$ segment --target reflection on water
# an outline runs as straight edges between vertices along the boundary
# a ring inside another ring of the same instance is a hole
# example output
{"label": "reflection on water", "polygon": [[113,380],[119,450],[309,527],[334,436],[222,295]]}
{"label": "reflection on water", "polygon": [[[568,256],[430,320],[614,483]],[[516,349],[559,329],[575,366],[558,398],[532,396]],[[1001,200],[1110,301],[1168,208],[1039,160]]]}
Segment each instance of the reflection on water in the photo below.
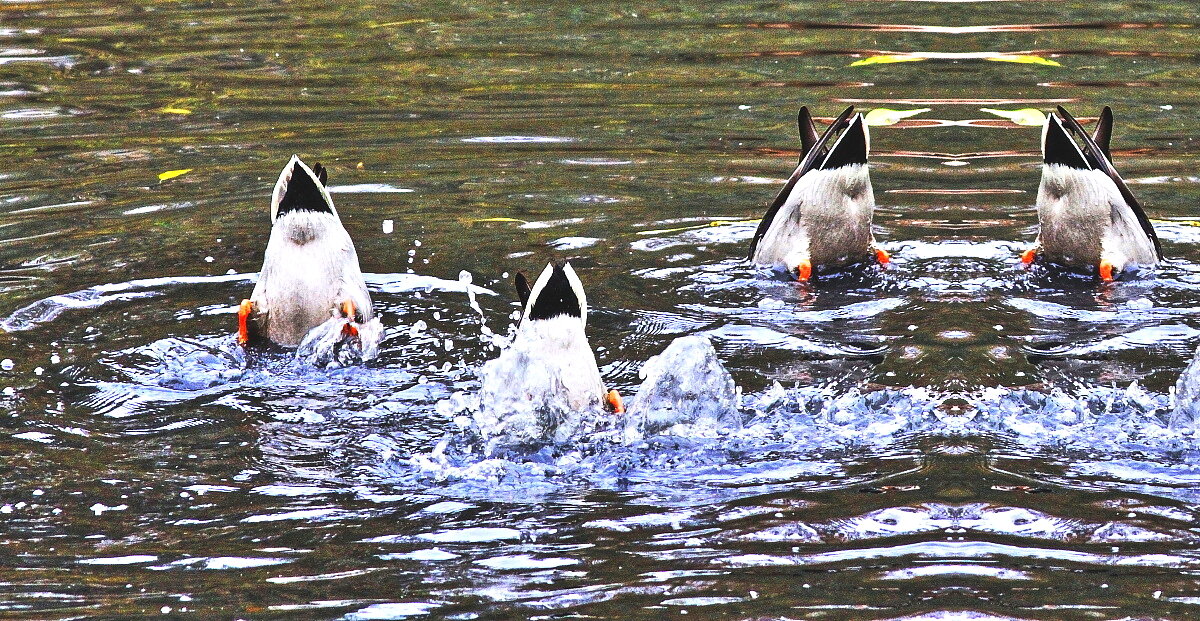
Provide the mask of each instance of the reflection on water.
{"label": "reflection on water", "polygon": [[[44,2],[5,2],[0,29],[0,128],[6,157],[0,182],[0,612],[27,619],[196,615],[203,618],[661,618],[664,614],[730,618],[909,619],[1189,618],[1196,616],[1200,463],[1192,425],[1169,425],[1173,383],[1200,339],[1194,141],[1198,43],[1188,3],[870,2],[769,5],[354,5]],[[549,257],[570,258],[590,296],[588,332],[606,383],[635,399],[643,376],[662,377],[665,367],[646,364],[679,337],[705,336],[715,350],[690,376],[733,377],[712,387],[720,419],[642,435],[601,417],[578,442],[488,452],[472,425],[483,363],[495,357],[517,316],[512,274],[538,270]],[[294,153],[323,162],[386,327],[379,358],[368,367],[321,372],[282,355],[249,362],[231,341],[237,302],[250,293],[268,233],[268,195],[277,169]],[[1113,154],[1155,221],[1168,260],[1155,272],[1109,286],[1019,267],[1017,256],[1035,236],[1039,128],[1027,120],[1061,103],[1087,113],[1112,105],[1123,150]],[[795,111],[802,104],[829,115],[850,104],[871,112],[876,235],[894,259],[887,271],[837,275],[810,289],[742,260],[760,214],[796,161]]]}

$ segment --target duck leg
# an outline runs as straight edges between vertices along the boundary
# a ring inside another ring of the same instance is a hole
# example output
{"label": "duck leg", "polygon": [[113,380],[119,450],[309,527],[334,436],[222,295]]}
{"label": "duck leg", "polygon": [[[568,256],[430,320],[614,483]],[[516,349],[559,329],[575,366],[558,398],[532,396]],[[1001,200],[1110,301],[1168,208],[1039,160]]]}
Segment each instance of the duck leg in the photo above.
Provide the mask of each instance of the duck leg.
{"label": "duck leg", "polygon": [[1024,265],[1029,266],[1036,260],[1038,248],[1037,247],[1033,247],[1024,251],[1021,255],[1021,261]]}
{"label": "duck leg", "polygon": [[1102,260],[1099,265],[1099,275],[1102,281],[1107,283],[1115,280],[1114,269],[1115,266],[1110,262],[1106,260]]}
{"label": "duck leg", "polygon": [[353,324],[356,320],[356,308],[354,304],[351,300],[344,300],[339,308],[342,314],[347,320],[342,330],[342,335],[353,337],[358,335],[358,330]]}
{"label": "duck leg", "polygon": [[625,413],[625,408],[620,394],[615,390],[609,390],[605,397],[606,404],[613,413],[620,414]]}
{"label": "duck leg", "polygon": [[797,272],[797,277],[800,282],[807,282],[811,279],[812,273],[812,263],[808,260],[802,260],[797,266],[796,270]]}
{"label": "duck leg", "polygon": [[248,299],[243,299],[239,305],[238,316],[238,333],[237,342],[241,345],[247,345],[251,338],[251,330],[250,321],[253,314],[257,311],[256,304],[252,301]]}
{"label": "duck leg", "polygon": [[890,262],[890,255],[887,251],[880,247],[876,246],[874,249],[875,257],[877,261],[881,266],[887,266]]}

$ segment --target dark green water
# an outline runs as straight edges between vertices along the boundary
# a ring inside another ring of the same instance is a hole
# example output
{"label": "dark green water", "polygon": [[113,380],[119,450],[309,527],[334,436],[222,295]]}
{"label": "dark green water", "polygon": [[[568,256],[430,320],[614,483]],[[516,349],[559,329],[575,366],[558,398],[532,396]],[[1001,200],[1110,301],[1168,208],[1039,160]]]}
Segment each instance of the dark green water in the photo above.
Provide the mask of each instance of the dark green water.
{"label": "dark green water", "polygon": [[[582,618],[889,619],[1200,619],[1200,454],[1189,430],[1168,427],[1169,390],[1200,339],[1197,155],[1200,36],[1195,5],[1183,2],[933,2],[582,4],[518,3],[0,2],[0,346],[0,471],[0,617],[28,619],[190,617],[203,619]],[[682,334],[707,334],[745,394],[746,430],[733,438],[668,437],[628,448],[589,442],[547,453],[486,460],[461,454],[452,414],[478,386],[477,368],[495,355],[458,278],[469,271],[489,330],[504,335],[517,304],[507,275],[538,270],[549,258],[569,258],[589,291],[591,340],[608,384],[635,393],[640,365]],[[244,370],[204,347],[228,341],[267,242],[269,189],[291,153],[324,164],[388,331],[379,361],[346,371]],[[871,130],[877,235],[895,261],[886,274],[810,289],[767,277],[743,261],[757,219],[795,163],[797,107],[831,118],[848,105],[929,112]],[[980,108],[1050,110],[1060,103],[1082,118],[1115,109],[1114,161],[1154,220],[1168,258],[1153,277],[1109,286],[1024,272],[1016,257],[1035,238],[1040,127],[1015,125]],[[882,357],[854,355],[883,344]]]}

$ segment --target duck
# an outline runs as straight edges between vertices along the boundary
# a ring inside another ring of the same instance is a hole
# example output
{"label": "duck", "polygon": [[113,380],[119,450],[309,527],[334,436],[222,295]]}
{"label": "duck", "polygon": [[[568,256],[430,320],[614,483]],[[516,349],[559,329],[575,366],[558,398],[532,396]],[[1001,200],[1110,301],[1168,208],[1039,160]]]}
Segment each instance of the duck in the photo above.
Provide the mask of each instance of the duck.
{"label": "duck", "polygon": [[520,318],[511,342],[496,358],[486,363],[481,371],[481,409],[475,420],[485,434],[520,443],[538,442],[542,440],[567,441],[577,435],[587,419],[584,411],[604,409],[622,415],[626,409],[617,390],[606,390],[591,346],[586,335],[588,307],[582,283],[569,263],[551,261],[531,285],[523,273],[517,272],[514,282],[521,305]]}
{"label": "duck", "polygon": [[531,287],[522,271],[515,274],[514,283],[522,308],[521,320],[513,344],[523,350],[540,352],[541,357],[556,368],[555,383],[559,384],[568,403],[576,410],[600,403],[615,413],[624,413],[624,406],[618,391],[605,389],[594,355],[585,331],[588,311],[586,296],[582,283],[569,262],[557,263],[549,262]]}
{"label": "duck", "polygon": [[761,265],[782,266],[802,282],[810,281],[819,269],[828,269],[873,260],[884,266],[891,261],[888,253],[876,245],[871,228],[875,202],[868,168],[869,132],[864,116],[851,106],[845,109],[819,137],[810,110],[806,106],[799,108],[798,119],[801,149],[799,163],[762,218],[751,242],[749,256],[754,263]]}
{"label": "duck", "polygon": [[319,163],[311,168],[294,154],[280,174],[273,190],[270,209],[271,231],[259,277],[250,298],[241,301],[238,311],[238,343],[244,346],[267,344],[297,349],[326,363],[345,358],[349,353],[362,360],[373,358],[382,335],[380,319],[374,310],[353,243],[341,220],[326,185],[329,172]]}
{"label": "duck", "polygon": [[1027,266],[1037,261],[1097,275],[1102,281],[1111,282],[1129,268],[1156,266],[1163,257],[1160,241],[1145,211],[1113,165],[1110,148],[1114,116],[1110,107],[1105,106],[1098,119],[1095,132],[1090,136],[1065,108],[1058,106],[1056,111],[1047,115],[1042,134],[1042,173],[1037,199],[1039,234],[1034,246],[1022,252],[1021,260]]}

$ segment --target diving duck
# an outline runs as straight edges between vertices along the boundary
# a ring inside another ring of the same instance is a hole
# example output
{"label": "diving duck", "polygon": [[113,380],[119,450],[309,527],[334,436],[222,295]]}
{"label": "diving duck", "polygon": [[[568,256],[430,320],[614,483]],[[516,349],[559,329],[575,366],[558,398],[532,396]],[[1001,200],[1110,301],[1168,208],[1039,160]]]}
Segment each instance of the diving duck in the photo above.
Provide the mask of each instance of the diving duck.
{"label": "diving duck", "polygon": [[485,363],[480,371],[479,409],[472,415],[477,428],[491,445],[536,445],[546,441],[567,442],[586,434],[598,420],[587,411],[603,409],[624,414],[623,402],[616,391],[606,391],[592,350],[585,333],[588,308],[582,285],[569,263],[547,265],[531,288],[523,273],[516,274],[515,283],[522,307],[519,324],[512,341],[496,358]]}
{"label": "diving duck", "polygon": [[871,229],[875,203],[867,163],[869,148],[869,133],[863,115],[855,113],[851,105],[818,137],[813,119],[807,107],[802,107],[797,117],[802,148],[798,165],[761,220],[750,246],[750,259],[757,264],[783,266],[801,281],[809,281],[819,268],[834,268],[873,259],[884,265],[889,262],[889,254],[876,246]]}
{"label": "diving duck", "polygon": [[617,390],[605,391],[594,355],[585,333],[587,314],[587,301],[582,284],[569,263],[548,263],[531,288],[523,273],[518,272],[515,278],[515,285],[523,308],[521,321],[513,343],[522,349],[536,351],[558,371],[553,379],[562,389],[572,407],[579,409],[602,402],[615,412],[624,412],[623,404]]}
{"label": "diving duck", "polygon": [[1113,112],[1106,106],[1099,117],[1094,134],[1089,136],[1076,119],[1060,105],[1056,113],[1048,114],[1042,133],[1043,167],[1037,200],[1039,235],[1034,247],[1022,253],[1022,260],[1027,266],[1036,260],[1097,274],[1104,281],[1112,281],[1128,268],[1137,266],[1154,267],[1162,258],[1161,246],[1150,220],[1113,165],[1109,148],[1113,125]]}
{"label": "diving duck", "polygon": [[334,361],[346,362],[346,358],[369,359],[375,356],[382,333],[381,322],[374,312],[352,240],[343,226],[326,186],[327,172],[319,163],[312,169],[294,155],[279,176],[272,195],[271,210],[272,229],[258,280],[251,296],[240,303],[238,342],[244,345],[266,342],[289,348],[298,348],[303,355],[313,358],[322,366]]}

